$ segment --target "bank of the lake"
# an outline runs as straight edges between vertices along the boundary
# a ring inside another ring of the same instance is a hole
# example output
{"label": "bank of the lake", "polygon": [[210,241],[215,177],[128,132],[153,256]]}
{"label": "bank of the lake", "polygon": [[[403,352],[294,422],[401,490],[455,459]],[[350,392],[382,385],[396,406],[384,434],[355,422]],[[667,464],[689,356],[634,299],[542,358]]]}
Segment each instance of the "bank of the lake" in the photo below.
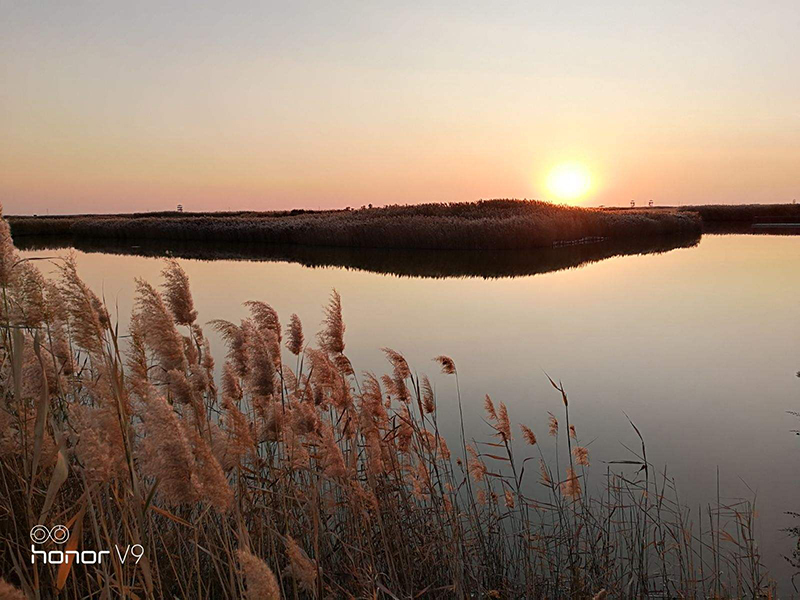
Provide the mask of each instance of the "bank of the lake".
{"label": "bank of the lake", "polygon": [[246,212],[212,213],[171,212],[106,215],[44,216],[14,216],[9,219],[15,239],[26,235],[60,235],[76,238],[137,239],[206,242],[248,242],[264,244],[372,248],[482,250],[516,250],[549,247],[563,243],[599,239],[621,240],[676,235],[698,235],[702,229],[701,219],[695,212],[672,210],[612,210],[571,207],[526,200],[491,200],[468,203],[429,204],[323,211]]}

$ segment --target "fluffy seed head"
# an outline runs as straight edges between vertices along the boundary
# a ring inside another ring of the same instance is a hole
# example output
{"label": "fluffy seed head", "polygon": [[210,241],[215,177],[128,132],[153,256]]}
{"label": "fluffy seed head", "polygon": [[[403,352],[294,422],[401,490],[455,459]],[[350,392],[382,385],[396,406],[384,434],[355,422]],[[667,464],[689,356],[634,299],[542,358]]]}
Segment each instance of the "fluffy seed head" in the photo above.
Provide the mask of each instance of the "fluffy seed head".
{"label": "fluffy seed head", "polygon": [[497,421],[498,417],[493,402],[490,396],[487,394],[484,400],[484,409],[487,414],[487,417],[491,420]]}
{"label": "fluffy seed head", "polygon": [[536,436],[530,428],[521,423],[520,428],[522,430],[523,436],[527,443],[532,446],[536,444],[537,442]]}
{"label": "fluffy seed head", "polygon": [[559,429],[558,421],[552,413],[548,413],[549,415],[549,436],[558,436],[558,427]]}
{"label": "fluffy seed head", "polygon": [[577,446],[573,448],[573,454],[575,458],[578,465],[585,466],[589,466],[589,453],[587,448],[581,446]]}
{"label": "fluffy seed head", "polygon": [[190,290],[188,277],[184,271],[175,259],[168,258],[162,273],[164,280],[163,287],[166,302],[177,324],[191,326],[197,318],[197,312],[194,308],[193,299]]}
{"label": "fluffy seed head", "polygon": [[564,496],[574,500],[579,498],[581,495],[581,486],[577,475],[572,467],[569,467],[567,471],[567,477],[565,481],[561,483],[561,491]]}
{"label": "fluffy seed head", "polygon": [[425,412],[429,414],[435,412],[436,407],[435,400],[435,396],[430,382],[427,376],[423,374],[422,379],[422,403]]}
{"label": "fluffy seed head", "polygon": [[388,347],[384,347],[382,350],[393,367],[394,375],[395,378],[401,381],[411,376],[411,372],[408,363],[402,354]]}
{"label": "fluffy seed head", "polygon": [[294,578],[302,589],[307,592],[313,593],[316,587],[317,569],[315,564],[295,541],[291,536],[287,536],[286,547],[291,573]]}
{"label": "fluffy seed head", "polygon": [[512,439],[511,428],[508,412],[505,404],[501,402],[497,418],[497,430],[504,442],[510,441]]}
{"label": "fluffy seed head", "polygon": [[274,574],[264,561],[252,554],[248,550],[240,549],[237,552],[238,559],[247,585],[246,594],[247,600],[280,600],[280,588],[277,580]]}
{"label": "fluffy seed head", "polygon": [[291,314],[290,321],[286,333],[288,339],[286,345],[290,352],[296,356],[298,356],[303,349],[304,339],[302,324],[297,314]]}
{"label": "fluffy seed head", "polygon": [[341,297],[337,291],[333,290],[329,303],[325,308],[325,317],[323,321],[323,329],[318,335],[318,342],[323,350],[331,354],[343,353],[345,347],[344,338],[345,326],[342,315],[342,310]]}
{"label": "fluffy seed head", "polygon": [[441,367],[442,373],[447,374],[456,374],[456,367],[453,359],[447,356],[443,355],[438,355],[434,360],[439,363]]}

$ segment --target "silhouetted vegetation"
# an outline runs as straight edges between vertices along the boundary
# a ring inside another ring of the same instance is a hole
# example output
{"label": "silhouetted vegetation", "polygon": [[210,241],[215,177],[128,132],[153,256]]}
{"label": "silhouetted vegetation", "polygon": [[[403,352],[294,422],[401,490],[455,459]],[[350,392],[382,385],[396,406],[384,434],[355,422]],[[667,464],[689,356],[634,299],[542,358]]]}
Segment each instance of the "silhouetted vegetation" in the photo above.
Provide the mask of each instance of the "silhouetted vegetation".
{"label": "silhouetted vegetation", "polygon": [[601,237],[616,240],[680,234],[699,234],[701,230],[700,218],[693,213],[673,211],[614,211],[561,206],[537,201],[493,200],[470,203],[428,204],[342,211],[301,211],[262,213],[177,213],[43,217],[9,217],[13,235],[68,235],[74,238],[163,239],[182,241],[228,242],[374,248],[505,250],[545,247],[562,242]]}
{"label": "silhouetted vegetation", "polygon": [[589,242],[557,247],[539,248],[524,252],[513,250],[422,250],[251,244],[188,242],[164,240],[122,240],[103,238],[73,238],[69,236],[19,236],[16,245],[23,250],[75,248],[85,252],[162,257],[166,256],[204,260],[237,260],[294,262],[309,267],[337,267],[413,277],[478,277],[491,278],[525,276],[577,267],[616,256],[665,252],[678,248],[695,246],[699,241],[699,236],[694,234]]}
{"label": "silhouetted vegetation", "polygon": [[746,223],[773,222],[788,220],[792,222],[800,222],[800,204],[743,204],[741,205],[697,205],[685,207],[675,207],[679,210],[694,212],[700,215],[704,223],[742,222]]}
{"label": "silhouetted vegetation", "polygon": [[[647,208],[647,210],[656,212],[663,211],[671,212],[675,211],[693,213],[700,216],[703,226],[703,233],[720,234],[753,234],[792,235],[800,233],[800,204],[790,204],[706,205],[673,206]],[[613,211],[632,210],[625,208],[614,208]],[[776,225],[784,226],[791,223],[793,227],[776,227]]]}

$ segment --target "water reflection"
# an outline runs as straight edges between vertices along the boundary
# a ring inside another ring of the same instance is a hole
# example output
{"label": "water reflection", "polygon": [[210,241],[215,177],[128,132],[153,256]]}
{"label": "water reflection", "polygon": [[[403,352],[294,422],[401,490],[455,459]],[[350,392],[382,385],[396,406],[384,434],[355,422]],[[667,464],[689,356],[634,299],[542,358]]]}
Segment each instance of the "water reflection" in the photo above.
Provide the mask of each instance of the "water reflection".
{"label": "water reflection", "polygon": [[159,240],[120,240],[59,237],[55,236],[17,236],[15,245],[22,250],[37,250],[73,248],[89,253],[96,253],[160,257],[170,255],[180,258],[207,260],[243,260],[299,263],[307,267],[335,267],[402,276],[432,278],[467,277],[497,278],[526,276],[574,268],[618,256],[662,253],[678,248],[688,248],[698,244],[701,237],[694,235],[618,241],[607,240],[528,251],[488,251],[412,250],[271,245],[223,243],[215,244]]}

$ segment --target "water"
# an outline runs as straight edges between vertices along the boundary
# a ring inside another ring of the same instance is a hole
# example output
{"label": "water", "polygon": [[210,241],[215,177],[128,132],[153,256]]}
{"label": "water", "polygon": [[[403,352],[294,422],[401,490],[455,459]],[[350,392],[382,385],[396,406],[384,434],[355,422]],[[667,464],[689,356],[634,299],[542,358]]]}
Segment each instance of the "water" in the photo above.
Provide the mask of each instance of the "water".
{"label": "water", "polygon": [[[793,522],[784,512],[800,509],[800,488],[796,481],[800,459],[799,438],[791,433],[800,423],[785,411],[800,409],[800,280],[800,236],[705,236],[697,245],[659,253],[613,256],[614,252],[556,262],[554,268],[583,264],[581,268],[551,271],[547,268],[503,268],[503,259],[492,260],[494,278],[467,277],[485,267],[438,269],[421,277],[395,267],[373,270],[404,273],[400,276],[369,271],[368,253],[356,252],[358,270],[334,266],[312,268],[296,262],[180,259],[190,278],[201,323],[219,317],[235,321],[246,316],[243,300],[262,299],[277,308],[285,324],[293,311],[301,317],[309,340],[322,319],[322,306],[334,287],[343,295],[347,352],[356,369],[383,373],[389,368],[379,349],[385,345],[404,353],[415,371],[431,375],[439,396],[440,412],[456,417],[453,379],[440,374],[431,357],[450,354],[458,365],[468,436],[487,441],[490,432],[483,422],[482,401],[485,392],[508,405],[513,422],[529,424],[547,446],[547,411],[561,415],[562,404],[543,373],[563,382],[570,398],[571,417],[583,444],[588,444],[595,473],[606,470],[600,461],[632,458],[625,447],[639,444],[625,414],[635,422],[646,439],[649,460],[675,477],[683,500],[693,505],[715,501],[717,467],[723,499],[757,497],[759,546],[772,573],[788,591],[791,571],[782,556],[791,553],[792,540],[780,530]],[[157,257],[116,254],[89,248],[76,254],[81,275],[113,305],[117,305],[123,327],[131,310],[134,276],[157,282],[162,263]],[[67,250],[24,250],[25,256],[54,256]],[[216,361],[221,364],[225,349],[210,331]],[[307,264],[349,264],[344,260],[306,259]],[[451,424],[446,434],[456,441],[455,419],[441,419]]]}

